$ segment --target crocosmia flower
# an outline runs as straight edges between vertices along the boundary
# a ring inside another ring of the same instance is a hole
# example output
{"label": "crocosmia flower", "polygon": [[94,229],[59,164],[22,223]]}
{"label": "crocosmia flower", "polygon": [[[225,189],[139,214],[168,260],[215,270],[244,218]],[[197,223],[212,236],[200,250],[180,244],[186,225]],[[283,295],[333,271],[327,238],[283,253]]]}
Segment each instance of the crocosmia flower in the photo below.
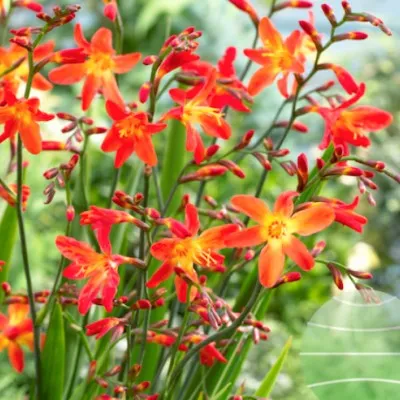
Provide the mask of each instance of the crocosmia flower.
{"label": "crocosmia flower", "polygon": [[231,201],[232,205],[241,212],[256,221],[258,225],[231,234],[225,241],[226,245],[232,247],[251,247],[267,242],[259,257],[259,278],[262,285],[266,287],[273,287],[279,279],[283,271],[286,255],[301,268],[306,271],[312,269],[314,265],[314,260],[306,247],[295,235],[307,236],[323,230],[333,222],[335,216],[331,207],[320,202],[305,210],[294,212],[293,198],[297,196],[297,192],[289,191],[283,193],[278,197],[273,211],[261,200],[250,195],[235,195]]}
{"label": "crocosmia flower", "polygon": [[[10,48],[0,47],[0,74],[4,71],[20,63],[17,68],[6,74],[2,79],[2,84],[15,94],[16,94],[21,82],[26,82],[29,74],[28,55],[28,51],[24,48],[13,43],[11,43],[9,47]],[[53,41],[49,41],[36,47],[33,51],[33,60],[36,63],[52,55],[55,45]],[[50,90],[53,86],[44,76],[37,72],[32,79],[32,88],[45,91]],[[3,99],[3,96],[0,92],[0,103]]]}
{"label": "crocosmia flower", "polygon": [[[227,360],[223,355],[217,348],[215,342],[208,344],[201,349],[199,353],[200,359],[201,364],[205,365],[209,367],[212,367],[216,361],[222,362],[226,364]],[[201,342],[205,339],[202,335],[194,334],[188,337],[188,341],[192,343],[197,344]]]}
{"label": "crocosmia flower", "polygon": [[74,32],[74,38],[79,48],[82,48],[88,57],[86,61],[82,63],[66,64],[56,68],[49,72],[49,77],[51,81],[58,84],[69,85],[80,81],[85,78],[85,80],[82,91],[82,109],[87,110],[97,92],[101,90],[105,98],[112,101],[117,104],[122,108],[124,107],[124,102],[116,81],[114,74],[121,74],[129,72],[137,63],[141,57],[141,53],[131,53],[123,55],[117,55],[112,46],[112,32],[106,28],[100,28],[93,36],[89,43],[83,35],[81,24],[76,24]]}
{"label": "crocosmia flower", "polygon": [[[8,191],[0,184],[0,197],[4,199],[9,205],[13,207],[16,205],[17,195],[17,186],[16,184],[12,184],[8,185],[9,189],[15,194],[13,195]],[[30,190],[29,186],[25,185],[22,185],[22,207],[23,211],[25,211],[30,194]]]}
{"label": "crocosmia flower", "polygon": [[38,121],[48,121],[54,118],[55,115],[47,114],[39,110],[40,103],[38,98],[24,99],[17,99],[14,94],[6,90],[5,97],[5,104],[0,107],[0,125],[4,123],[4,131],[0,136],[0,143],[4,142],[7,139],[11,139],[19,132],[23,143],[26,149],[33,154],[38,154],[42,149],[42,143]]}
{"label": "crocosmia flower", "polygon": [[261,19],[259,26],[259,34],[263,44],[263,48],[259,49],[245,49],[244,52],[251,60],[263,66],[251,77],[248,88],[250,95],[256,95],[261,92],[264,88],[272,84],[278,75],[282,73],[282,77],[278,81],[278,88],[283,96],[288,97],[288,92],[287,88],[288,82],[288,78],[291,73],[300,74],[304,72],[304,64],[305,58],[299,54],[298,49],[302,46],[303,37],[297,29],[284,41],[281,35],[267,16]]}
{"label": "crocosmia flower", "polygon": [[24,367],[24,354],[21,346],[26,346],[33,352],[33,326],[32,321],[29,317],[29,306],[26,304],[12,304],[8,306],[8,316],[0,313],[0,351],[3,351],[6,347],[8,350],[8,354],[11,365],[19,373],[23,371]]}
{"label": "crocosmia flower", "polygon": [[378,131],[387,128],[391,123],[393,119],[392,115],[388,112],[372,106],[359,106],[350,108],[365,94],[365,84],[360,84],[358,92],[352,97],[338,106],[332,108],[317,106],[313,107],[312,111],[318,112],[325,121],[325,132],[319,148],[323,149],[327,148],[332,141],[335,146],[342,145],[347,155],[349,151],[348,145],[368,147],[371,143],[367,133]]}
{"label": "crocosmia flower", "polygon": [[109,115],[114,121],[114,123],[108,132],[100,148],[106,152],[111,152],[116,151],[115,166],[117,168],[121,167],[134,151],[137,155],[144,163],[154,167],[157,163],[157,156],[152,141],[152,136],[166,128],[166,123],[150,123],[146,112],[127,112],[127,111],[111,101],[106,101],[106,108]]}
{"label": "crocosmia flower", "polygon": [[118,288],[119,280],[118,267],[122,264],[131,264],[137,266],[142,266],[143,264],[140,260],[120,255],[114,255],[106,249],[102,249],[103,253],[98,253],[87,244],[70,237],[64,236],[58,236],[56,239],[56,245],[58,249],[64,257],[72,261],[70,265],[66,267],[63,272],[63,276],[69,279],[76,280],[89,279],[83,287],[80,293],[78,301],[78,309],[81,314],[86,314],[94,301],[101,293],[102,303],[106,311],[111,312],[113,308],[113,301]]}
{"label": "crocosmia flower", "polygon": [[[186,219],[184,224],[170,218],[167,223],[174,237],[162,239],[151,246],[151,252],[152,256],[159,260],[163,261],[162,265],[153,275],[147,283],[148,288],[153,288],[168,279],[176,267],[183,271],[188,279],[195,283],[198,283],[198,277],[193,264],[209,269],[214,270],[222,266],[225,257],[216,252],[224,247],[224,238],[229,234],[238,230],[237,226],[233,224],[225,225],[208,229],[199,236],[197,234],[200,228],[200,224],[196,207],[191,204],[187,204],[185,208]],[[175,285],[179,301],[185,302],[188,288],[188,284],[184,279],[177,275],[175,278]],[[196,288],[192,287],[191,298],[196,295]]]}
{"label": "crocosmia flower", "polygon": [[185,125],[187,135],[186,142],[186,149],[191,152],[194,152],[194,158],[197,163],[201,163],[205,156],[205,149],[203,141],[198,131],[196,130],[195,125],[199,124],[205,133],[213,137],[224,139],[228,139],[231,135],[231,127],[225,120],[222,113],[218,108],[212,107],[207,103],[207,98],[215,87],[216,83],[217,73],[214,69],[204,84],[196,86],[188,91],[177,88],[170,90],[170,94],[173,100],[181,106],[169,110],[163,117],[164,120],[172,118],[179,120]]}
{"label": "crocosmia flower", "polygon": [[[229,106],[238,111],[249,112],[250,110],[244,102],[243,100],[251,101],[251,99],[246,88],[236,75],[236,71],[234,66],[234,62],[236,57],[236,49],[233,47],[229,47],[222,58],[218,61],[217,70],[217,78],[216,83],[207,100],[209,105],[216,108],[222,109],[226,106]],[[212,64],[204,61],[196,61],[182,65],[182,71],[185,73],[206,78],[211,74],[214,68]]]}
{"label": "crocosmia flower", "polygon": [[112,331],[112,336],[111,340],[117,340],[123,333],[125,328],[126,320],[119,318],[113,317],[109,317],[94,322],[86,326],[86,336],[95,336],[96,339],[99,339],[104,336],[109,332]]}

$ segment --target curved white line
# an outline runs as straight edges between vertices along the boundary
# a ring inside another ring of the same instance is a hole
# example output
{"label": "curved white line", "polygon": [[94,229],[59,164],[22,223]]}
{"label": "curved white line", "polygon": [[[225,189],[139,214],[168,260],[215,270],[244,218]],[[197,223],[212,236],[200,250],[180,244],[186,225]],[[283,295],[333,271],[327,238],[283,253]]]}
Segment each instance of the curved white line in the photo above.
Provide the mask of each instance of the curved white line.
{"label": "curved white line", "polygon": [[392,301],[397,299],[396,297],[392,297],[384,301],[379,302],[381,303],[377,303],[371,304],[372,303],[367,304],[353,303],[349,301],[343,300],[337,297],[333,297],[334,300],[338,302],[356,307],[378,307],[389,303]]}
{"label": "curved white line", "polygon": [[364,352],[333,352],[335,353],[327,352],[299,352],[300,356],[342,356],[346,357],[346,356],[350,357],[355,356],[400,356],[400,353],[392,352],[376,352],[372,353]]}
{"label": "curved white line", "polygon": [[322,328],[339,331],[358,332],[376,332],[395,331],[400,330],[400,326],[389,327],[385,328],[353,328],[339,327],[327,325],[319,324],[311,322],[308,322],[308,325],[320,328]]}
{"label": "curved white line", "polygon": [[375,378],[351,378],[349,379],[344,379],[336,380],[321,382],[309,385],[308,386],[309,388],[313,388],[323,386],[341,383],[358,382],[370,382],[385,383],[396,384],[400,384],[400,381],[394,380],[383,379]]}

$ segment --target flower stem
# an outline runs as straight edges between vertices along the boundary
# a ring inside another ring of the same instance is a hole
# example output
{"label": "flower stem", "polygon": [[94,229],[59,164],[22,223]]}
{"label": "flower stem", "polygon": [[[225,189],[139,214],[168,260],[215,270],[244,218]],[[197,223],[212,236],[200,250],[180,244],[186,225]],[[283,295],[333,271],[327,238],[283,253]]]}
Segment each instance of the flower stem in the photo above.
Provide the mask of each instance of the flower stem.
{"label": "flower stem", "polygon": [[[167,383],[166,388],[173,389],[185,366],[191,358],[197,354],[202,348],[211,343],[225,338],[236,332],[236,330],[242,323],[251,311],[258,299],[261,292],[262,288],[261,284],[257,281],[251,297],[248,302],[246,306],[242,312],[236,320],[229,326],[217,332],[193,347],[188,351],[183,359],[178,363],[171,376]],[[163,398],[161,392],[160,400]]]}

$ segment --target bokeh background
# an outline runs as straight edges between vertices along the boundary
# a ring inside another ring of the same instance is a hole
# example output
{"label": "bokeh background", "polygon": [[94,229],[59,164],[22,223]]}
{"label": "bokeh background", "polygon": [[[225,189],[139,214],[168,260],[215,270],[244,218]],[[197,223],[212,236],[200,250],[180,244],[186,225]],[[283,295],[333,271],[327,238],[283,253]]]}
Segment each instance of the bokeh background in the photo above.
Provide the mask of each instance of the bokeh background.
{"label": "bokeh background", "polygon": [[[248,17],[225,0],[122,0],[120,6],[125,27],[124,52],[139,51],[146,55],[157,54],[167,31],[178,32],[191,25],[203,31],[199,53],[203,59],[216,62],[228,46],[235,46],[238,50],[237,70],[241,72],[246,62],[241,50],[251,45],[255,31]],[[373,135],[373,146],[360,154],[384,161],[393,169],[399,169],[400,153],[399,125],[400,93],[399,21],[400,3],[396,0],[351,0],[353,10],[367,11],[383,19],[394,33],[390,39],[377,29],[365,24],[346,25],[345,30],[362,29],[371,36],[365,42],[340,42],[325,54],[324,60],[344,65],[359,80],[367,83],[367,95],[361,102],[383,108],[393,113],[395,121],[388,130]],[[305,275],[299,283],[287,285],[276,291],[266,318],[272,330],[269,341],[256,347],[250,355],[241,379],[249,391],[256,388],[289,336],[295,336],[294,346],[274,392],[273,398],[289,400],[309,399],[313,396],[304,384],[298,354],[301,349],[301,337],[307,322],[321,305],[332,297],[335,291],[328,271],[319,264],[312,273]],[[329,245],[324,257],[334,259],[354,269],[373,271],[375,277],[372,286],[393,295],[400,295],[400,189],[393,182],[378,176],[379,191],[373,192],[377,207],[371,207],[364,196],[360,201],[359,211],[370,219],[362,236],[339,226],[332,227],[321,235]],[[32,193],[26,217],[35,288],[49,288],[57,267],[58,257],[53,238],[64,230],[64,193],[58,193],[50,205],[43,205],[46,182],[42,176],[45,170],[67,160],[69,156],[64,153],[46,153],[37,158],[29,157],[27,177]],[[229,117],[236,139],[248,129],[255,129],[258,135],[266,129],[282,99],[272,86],[258,97],[251,114],[230,113]],[[113,158],[99,152],[97,137],[90,144],[90,175],[89,196],[91,204],[105,205],[112,173]],[[244,181],[229,176],[207,186],[207,192],[223,203],[234,193],[252,193],[262,168],[252,160],[245,159],[243,167],[248,176]],[[79,104],[75,97],[80,91],[80,85],[57,87],[50,93],[34,92],[42,101],[42,109],[49,112],[66,111],[80,115]],[[293,160],[302,151],[314,157],[320,153],[317,147],[323,131],[322,121],[317,115],[301,119],[311,128],[307,136],[292,132],[286,146],[290,148]],[[57,4],[80,3],[83,9],[78,14],[77,21],[82,22],[88,38],[100,26],[112,26],[102,15],[102,1],[98,0],[57,2]],[[0,399],[22,399],[24,389],[10,369],[4,352],[0,356]],[[127,101],[137,101],[138,87],[149,78],[149,67],[139,66],[122,78],[120,86]],[[295,188],[296,181],[276,167],[264,188],[263,198],[271,202],[282,190]],[[324,193],[349,202],[358,193],[354,179],[342,179],[326,186]],[[274,16],[274,21],[285,36],[298,27],[297,20],[307,18],[307,10],[286,10]],[[14,288],[24,289],[25,285],[18,245],[12,260],[10,280]],[[74,47],[71,25],[53,31],[49,38],[54,39],[58,48]],[[34,14],[22,9],[11,18],[11,26],[22,26],[35,24]],[[109,126],[110,122],[104,112],[102,101],[98,100],[90,111],[97,125]],[[54,120],[48,124],[44,136],[49,139],[63,140],[60,121]],[[316,27],[326,36],[329,32],[329,26],[319,7],[322,2],[317,0],[315,4]],[[140,164],[132,157],[131,164],[123,170],[120,188],[132,180]],[[233,298],[249,269],[255,266],[251,264],[232,279],[228,296]],[[5,143],[0,146],[0,175],[4,176],[8,161],[8,147]],[[261,16],[268,13],[270,0],[252,0]],[[161,159],[165,137],[158,134],[154,139]],[[340,0],[329,0],[329,4],[341,15]],[[321,73],[311,84],[324,83],[328,76]],[[164,96],[158,109],[162,110],[170,104],[168,96]],[[197,184],[188,186],[189,193],[197,190]],[[45,0],[43,4],[47,7],[56,2]],[[346,281],[346,288],[351,290],[351,285]],[[0,212],[5,208],[1,201]]]}

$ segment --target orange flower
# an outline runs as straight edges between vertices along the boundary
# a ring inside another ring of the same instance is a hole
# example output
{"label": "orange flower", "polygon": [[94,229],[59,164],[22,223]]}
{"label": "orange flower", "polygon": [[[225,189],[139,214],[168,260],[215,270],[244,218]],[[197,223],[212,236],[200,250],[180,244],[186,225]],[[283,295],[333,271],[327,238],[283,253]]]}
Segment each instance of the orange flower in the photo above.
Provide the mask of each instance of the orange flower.
{"label": "orange flower", "polygon": [[39,110],[40,103],[38,98],[24,99],[18,99],[10,92],[6,90],[5,97],[5,105],[0,108],[0,124],[4,124],[4,131],[0,136],[0,143],[4,142],[6,139],[13,138],[18,131],[26,149],[33,154],[38,154],[42,149],[42,143],[38,121],[48,121],[54,118],[52,114],[47,114]]}
{"label": "orange flower", "polygon": [[166,123],[149,123],[147,113],[143,112],[127,112],[119,106],[111,101],[106,101],[106,109],[110,117],[115,121],[111,128],[108,132],[103,142],[101,147],[103,151],[108,152],[116,151],[115,167],[120,168],[134,151],[139,157],[144,163],[154,167],[157,163],[157,156],[151,138],[152,135],[160,132],[166,127]]}
{"label": "orange flower", "polygon": [[231,136],[231,128],[225,120],[221,111],[217,108],[209,106],[206,101],[216,84],[217,73],[214,68],[204,84],[197,85],[188,92],[178,88],[170,90],[170,94],[173,100],[181,105],[170,110],[163,116],[163,120],[172,118],[179,120],[185,125],[187,135],[186,142],[186,149],[191,152],[194,152],[194,159],[199,165],[205,156],[205,148],[201,136],[195,128],[193,124],[200,124],[204,132],[213,137],[227,139]]}
{"label": "orange flower", "polygon": [[124,331],[124,327],[126,322],[124,319],[113,317],[109,317],[94,322],[90,324],[86,325],[86,336],[92,336],[96,335],[96,339],[99,339],[105,335],[110,331],[114,331],[113,332],[111,340],[117,340],[121,336]]}
{"label": "orange flower", "polygon": [[94,230],[98,241],[103,252],[107,253],[111,253],[111,245],[109,237],[112,225],[123,223],[131,223],[137,226],[141,229],[148,230],[149,226],[145,223],[124,211],[101,208],[96,206],[90,206],[90,210],[81,213],[80,225],[91,225],[92,230]]}
{"label": "orange flower", "polygon": [[[15,94],[16,94],[21,82],[26,82],[29,74],[28,55],[28,51],[24,48],[13,43],[8,48],[0,47],[0,74],[20,62],[20,65],[12,71],[6,74],[2,79],[2,85]],[[50,41],[36,47],[33,52],[34,63],[37,63],[46,58],[51,56],[55,45],[53,41]],[[51,83],[42,75],[39,73],[35,73],[32,83],[32,87],[35,89],[47,91],[53,87]],[[4,92],[2,92],[0,88],[0,102],[3,101]]]}
{"label": "orange flower", "polygon": [[[200,236],[197,236],[200,226],[197,209],[193,204],[187,204],[185,210],[185,223],[183,224],[176,220],[168,219],[168,225],[174,237],[163,239],[153,244],[151,248],[151,254],[157,259],[163,261],[162,265],[153,275],[146,284],[150,288],[154,288],[167,279],[173,272],[175,267],[183,271],[192,282],[198,283],[198,277],[194,268],[194,264],[210,269],[218,269],[223,263],[225,257],[215,251],[224,247],[224,237],[228,234],[232,233],[238,230],[237,226],[233,224],[225,225],[208,229],[203,232]],[[187,293],[188,285],[186,281],[179,276],[175,276],[175,285],[179,301],[185,302]],[[191,293],[191,297],[195,297],[197,290],[193,287]]]}
{"label": "orange flower", "polygon": [[[250,102],[251,100],[246,88],[236,75],[234,64],[236,56],[236,47],[230,47],[226,49],[224,56],[219,61],[217,67],[217,80],[215,86],[208,97],[208,104],[212,107],[222,109],[226,106],[229,106],[238,111],[249,112],[250,110],[243,101],[243,98]],[[182,70],[186,73],[207,78],[214,68],[211,64],[204,61],[193,61],[182,66]]]}
{"label": "orange flower", "polygon": [[23,371],[24,367],[24,354],[21,346],[26,346],[33,352],[33,327],[32,320],[28,318],[29,310],[29,306],[26,304],[12,304],[8,306],[8,317],[5,315],[0,313],[0,351],[4,350],[7,346],[9,359],[12,366],[19,373]]}
{"label": "orange flower", "polygon": [[[16,205],[17,193],[17,185],[15,184],[10,184],[9,187],[14,193],[13,197],[1,184],[0,187],[0,197],[4,199],[9,205],[13,207]],[[25,211],[30,194],[30,190],[29,186],[25,185],[22,185],[22,207],[23,211]]]}
{"label": "orange flower", "polygon": [[231,202],[234,207],[256,221],[259,225],[254,226],[232,234],[224,240],[227,246],[234,247],[245,247],[254,246],[268,242],[261,252],[259,259],[259,278],[262,285],[266,287],[273,287],[279,279],[284,268],[285,254],[301,268],[306,271],[312,269],[314,265],[314,260],[306,247],[294,234],[305,236],[321,231],[332,223],[334,219],[334,213],[328,205],[319,203],[310,208],[294,213],[293,198],[299,194],[293,191],[289,191],[281,194],[277,199],[273,212],[269,210],[268,206],[261,200],[250,195],[237,195],[232,198]]}
{"label": "orange flower", "polygon": [[56,237],[56,245],[63,256],[73,262],[63,271],[63,276],[69,279],[76,280],[89,279],[82,289],[78,301],[78,311],[82,314],[86,314],[99,293],[101,292],[102,298],[102,303],[107,311],[111,312],[113,308],[113,301],[116,294],[119,282],[118,267],[122,264],[126,263],[137,266],[142,266],[143,264],[140,260],[119,255],[114,255],[102,248],[103,253],[97,253],[87,244],[70,237],[62,236]]}
{"label": "orange flower", "polygon": [[372,106],[360,106],[349,108],[354,104],[365,94],[365,84],[361,83],[356,94],[352,97],[338,106],[330,108],[318,106],[312,107],[311,111],[317,112],[322,116],[325,121],[325,132],[319,148],[323,149],[327,148],[332,141],[335,146],[342,145],[346,155],[349,153],[348,145],[367,147],[371,144],[370,140],[367,136],[368,133],[378,131],[387,127],[392,123],[393,118],[390,113]]}
{"label": "orange flower", "polygon": [[93,36],[89,43],[83,35],[81,24],[76,24],[74,32],[74,37],[78,47],[82,48],[88,57],[86,61],[82,63],[67,64],[56,68],[49,72],[49,76],[50,80],[57,84],[68,85],[78,82],[86,77],[82,91],[82,108],[84,111],[88,109],[96,93],[101,89],[105,98],[116,103],[122,108],[124,107],[124,102],[118,87],[114,74],[121,74],[129,72],[137,63],[141,57],[141,53],[131,53],[123,55],[116,55],[112,45],[112,32],[106,28],[100,28]]}
{"label": "orange flower", "polygon": [[300,32],[296,29],[284,42],[281,35],[267,16],[261,19],[259,26],[259,34],[263,44],[263,48],[259,49],[245,49],[244,52],[251,60],[263,66],[251,77],[248,89],[251,96],[259,93],[266,87],[273,83],[278,74],[282,74],[282,78],[278,80],[278,88],[283,96],[287,97],[287,87],[289,74],[292,73],[300,74],[304,72],[304,57],[299,55],[299,48],[304,39]]}
{"label": "orange flower", "polygon": [[[211,368],[215,362],[218,361],[224,363],[228,362],[223,355],[216,347],[215,341],[212,343],[208,344],[201,349],[199,353],[200,359],[201,364],[205,365]],[[193,334],[188,337],[188,340],[192,343],[197,344],[203,341],[204,337],[200,335]]]}
{"label": "orange flower", "polygon": [[[357,207],[359,202],[359,198],[357,195],[352,202],[348,204],[338,199],[332,198],[327,198],[318,196],[314,199],[319,202],[323,202],[331,206],[335,214],[335,221],[349,227],[355,231],[361,233],[364,225],[368,222],[368,219],[362,215],[359,214],[354,211]],[[301,206],[305,208],[311,207],[316,203],[305,203]]]}

